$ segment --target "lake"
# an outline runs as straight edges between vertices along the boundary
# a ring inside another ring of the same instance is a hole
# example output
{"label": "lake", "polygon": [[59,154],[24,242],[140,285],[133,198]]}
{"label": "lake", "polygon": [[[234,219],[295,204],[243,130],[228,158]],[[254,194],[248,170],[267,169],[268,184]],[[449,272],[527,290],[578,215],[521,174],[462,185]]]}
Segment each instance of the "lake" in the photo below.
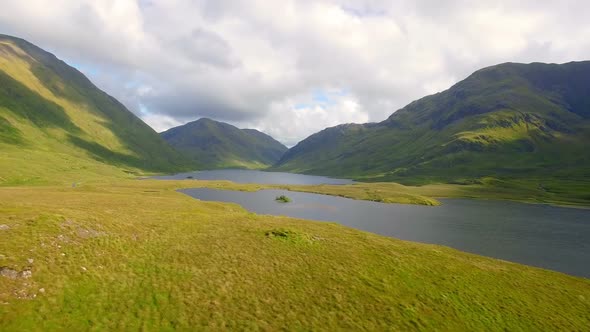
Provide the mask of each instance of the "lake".
{"label": "lake", "polygon": [[[406,240],[445,245],[464,251],[559,271],[578,276],[590,277],[590,210],[518,203],[514,202],[459,199],[441,199],[443,205],[435,207],[398,204],[386,204],[324,195],[276,190],[265,190],[257,192],[228,191],[200,188],[180,191],[199,200],[231,202],[239,204],[248,210],[260,214],[282,215],[313,220],[332,221],[354,228]],[[302,179],[302,184],[319,183],[321,177],[310,177],[285,173],[252,172],[256,181],[247,180],[249,171],[240,171],[242,182],[270,183],[283,174],[288,174],[288,179]],[[286,195],[292,199],[291,203],[279,203],[274,200],[278,195]],[[219,180],[225,174],[233,178],[236,171],[215,171]],[[258,176],[269,175],[266,181],[258,182]]]}
{"label": "lake", "polygon": [[269,172],[250,170],[228,169],[222,170],[213,170],[189,172],[172,175],[155,176],[150,178],[156,179],[169,180],[196,179],[201,180],[227,180],[238,183],[278,184],[299,185],[330,184],[334,185],[349,184],[355,182],[347,179],[338,179],[320,176],[315,176],[289,173],[279,172]]}

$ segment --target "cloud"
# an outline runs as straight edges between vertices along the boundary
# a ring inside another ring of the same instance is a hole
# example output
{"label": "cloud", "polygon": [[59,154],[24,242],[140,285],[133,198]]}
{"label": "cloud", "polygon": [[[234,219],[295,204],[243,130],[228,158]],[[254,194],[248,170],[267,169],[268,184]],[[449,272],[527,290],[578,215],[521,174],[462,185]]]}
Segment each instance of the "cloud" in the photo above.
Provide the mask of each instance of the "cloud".
{"label": "cloud", "polygon": [[[308,136],[325,128],[345,123],[365,123],[369,121],[368,114],[362,110],[356,98],[338,90],[330,91],[314,91],[310,95],[297,98],[295,100],[307,100],[307,103],[299,103],[294,100],[289,100],[273,103],[265,116],[256,120],[249,120],[238,122],[238,126],[244,128],[252,128],[260,130],[274,137],[280,137],[283,144],[289,147],[293,146],[300,141],[302,136]],[[286,122],[284,116],[288,117]]]}
{"label": "cloud", "polygon": [[229,0],[127,0],[81,1],[4,0],[0,14],[0,30],[29,40],[77,66],[99,86],[117,98],[158,131],[205,116],[243,126],[255,127],[290,145],[325,127],[347,122],[380,121],[408,103],[425,95],[443,90],[481,67],[508,61],[529,62],[563,62],[588,59],[590,55],[590,25],[585,14],[590,8],[586,1],[510,1],[478,2],[459,0],[437,2],[422,0],[287,0],[283,1]]}
{"label": "cloud", "polygon": [[141,118],[156,131],[161,132],[173,127],[181,125],[182,123],[171,117],[166,115],[156,114],[150,114],[149,112],[145,112]]}

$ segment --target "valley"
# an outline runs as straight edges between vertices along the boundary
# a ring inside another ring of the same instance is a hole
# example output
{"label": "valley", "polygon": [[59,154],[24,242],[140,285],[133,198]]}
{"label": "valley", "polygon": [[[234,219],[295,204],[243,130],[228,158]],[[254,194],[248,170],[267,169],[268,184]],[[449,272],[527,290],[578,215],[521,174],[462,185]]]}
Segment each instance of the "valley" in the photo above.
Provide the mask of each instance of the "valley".
{"label": "valley", "polygon": [[590,278],[586,268],[588,227],[586,218],[590,204],[588,137],[588,61],[561,65],[506,64],[484,69],[445,91],[414,102],[380,123],[339,125],[316,133],[291,148],[255,129],[243,129],[204,117],[159,134],[113,97],[102,91],[78,70],[23,39],[0,34],[0,330],[322,330],[583,330],[590,326]]}

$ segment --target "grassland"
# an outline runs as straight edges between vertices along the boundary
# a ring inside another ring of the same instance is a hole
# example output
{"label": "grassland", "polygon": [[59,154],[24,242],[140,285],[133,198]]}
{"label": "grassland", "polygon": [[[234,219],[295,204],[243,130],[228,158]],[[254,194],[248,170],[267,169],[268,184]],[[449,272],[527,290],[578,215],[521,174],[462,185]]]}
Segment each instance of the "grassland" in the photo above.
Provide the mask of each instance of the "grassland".
{"label": "grassland", "polygon": [[543,204],[570,207],[590,207],[590,198],[587,193],[590,182],[586,180],[562,180],[553,182],[549,180],[541,180],[545,186],[539,186],[539,180],[535,179],[512,180],[506,181],[493,178],[484,178],[482,182],[471,184],[455,184],[437,183],[418,186],[408,186],[397,183],[388,182],[378,183],[359,183],[338,186],[328,185],[298,186],[272,186],[282,189],[339,196],[357,199],[368,200],[386,203],[394,203],[428,205],[440,205],[438,198],[461,198],[516,201],[524,203]]}
{"label": "grassland", "polygon": [[[0,329],[8,331],[37,330],[131,329],[160,330],[210,328],[214,330],[237,329],[361,330],[583,330],[590,326],[590,280],[464,253],[444,247],[406,242],[358,231],[334,224],[252,214],[236,205],[198,201],[176,192],[179,187],[192,186],[198,181],[113,180],[90,182],[74,188],[70,186],[0,187],[0,225],[7,225],[0,232],[0,265],[19,271],[30,269],[32,277],[12,279],[0,276]],[[211,187],[229,186],[226,182],[211,183]]]}

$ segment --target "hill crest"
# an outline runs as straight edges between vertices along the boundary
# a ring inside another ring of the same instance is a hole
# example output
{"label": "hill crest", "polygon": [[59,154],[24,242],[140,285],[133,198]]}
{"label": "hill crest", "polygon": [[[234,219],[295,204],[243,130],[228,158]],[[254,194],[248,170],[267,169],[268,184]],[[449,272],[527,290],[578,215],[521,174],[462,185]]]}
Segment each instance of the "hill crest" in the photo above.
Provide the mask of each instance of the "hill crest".
{"label": "hill crest", "polygon": [[232,125],[207,118],[202,118],[177,127],[173,128],[159,134],[176,149],[199,164],[201,168],[249,168],[256,169],[265,168],[275,163],[288,148],[270,136],[255,129],[240,129]]}

